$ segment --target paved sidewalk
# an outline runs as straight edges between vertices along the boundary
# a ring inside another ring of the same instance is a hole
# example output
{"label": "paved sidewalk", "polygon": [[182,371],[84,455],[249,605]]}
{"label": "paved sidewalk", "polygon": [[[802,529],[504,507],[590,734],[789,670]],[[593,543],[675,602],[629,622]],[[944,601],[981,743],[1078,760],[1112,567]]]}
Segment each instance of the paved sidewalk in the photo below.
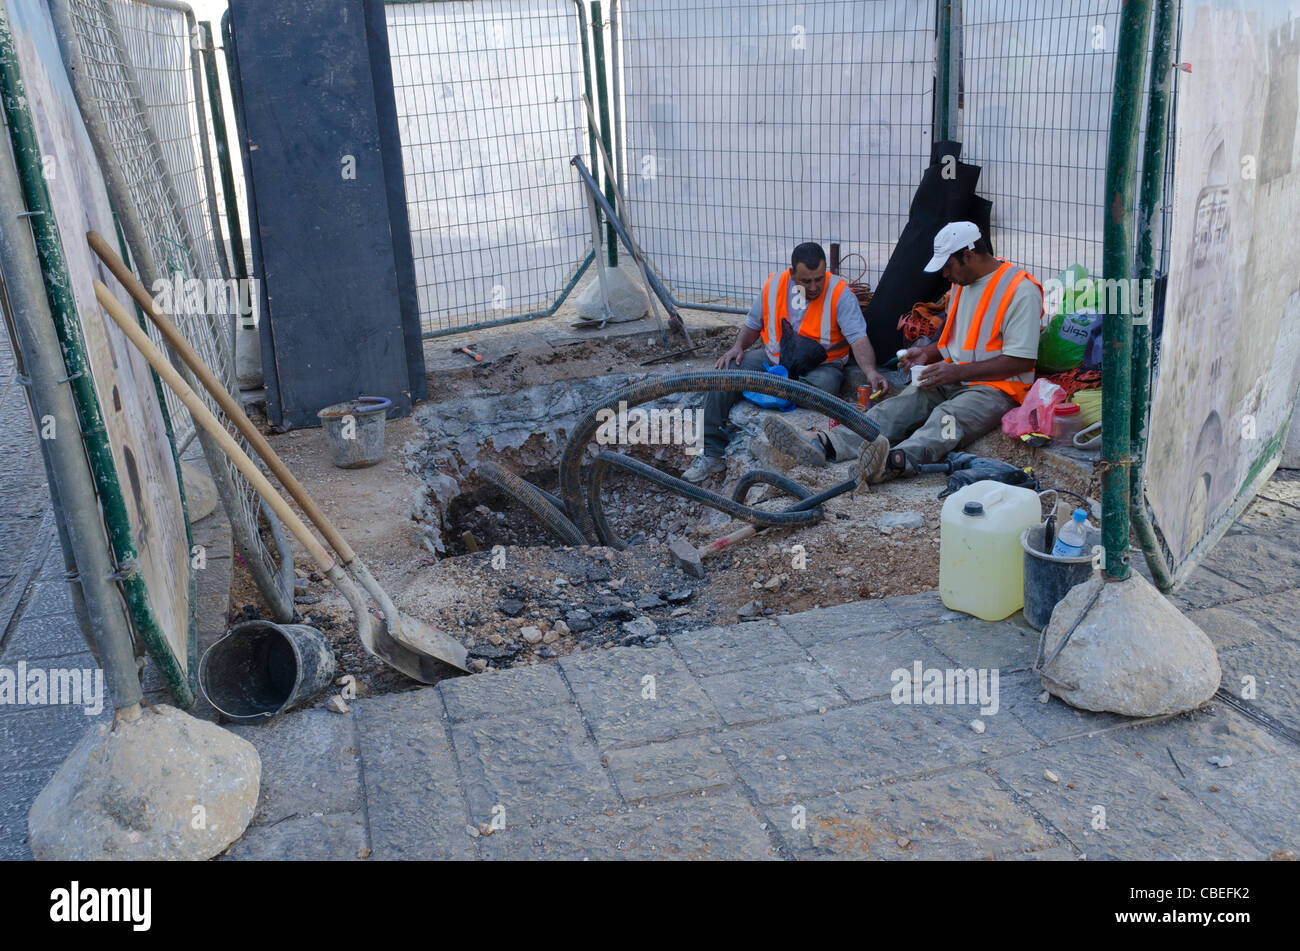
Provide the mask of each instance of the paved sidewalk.
{"label": "paved sidewalk", "polygon": [[[38,444],[25,397],[16,381],[7,335],[0,333],[0,656],[0,667],[16,671],[21,662],[32,668],[86,669],[98,667],[74,614]],[[88,728],[104,717],[112,717],[111,699],[106,699],[104,711],[89,717],[80,706],[0,704],[0,854],[0,860],[32,858],[27,842],[27,814],[32,802]],[[231,574],[231,539],[229,525],[219,506],[215,514],[194,526],[195,542],[207,546],[207,569],[200,574],[198,617],[201,644],[224,631]],[[154,703],[171,703],[155,666],[144,669],[145,697]],[[196,443],[185,457],[206,472]]]}
{"label": "paved sidewalk", "polygon": [[[571,655],[557,663],[447,681],[435,687],[359,701],[342,717],[319,708],[292,713],[263,727],[237,727],[263,754],[263,793],[254,825],[228,852],[230,858],[350,859],[521,858],[1246,859],[1300,851],[1300,745],[1218,700],[1194,714],[1143,723],[1037,700],[1041,686],[1030,672],[1039,637],[1019,617],[991,624],[945,610],[935,593],[822,609],[769,621],[690,632],[650,649],[620,648]],[[1225,688],[1239,694],[1243,675],[1255,676],[1259,692],[1251,707],[1297,728],[1300,652],[1294,619],[1300,599],[1300,480],[1275,479],[1176,599],[1206,630],[1220,650]],[[892,671],[917,664],[941,668],[998,668],[1000,709],[982,715],[974,705],[904,705],[891,702]]]}

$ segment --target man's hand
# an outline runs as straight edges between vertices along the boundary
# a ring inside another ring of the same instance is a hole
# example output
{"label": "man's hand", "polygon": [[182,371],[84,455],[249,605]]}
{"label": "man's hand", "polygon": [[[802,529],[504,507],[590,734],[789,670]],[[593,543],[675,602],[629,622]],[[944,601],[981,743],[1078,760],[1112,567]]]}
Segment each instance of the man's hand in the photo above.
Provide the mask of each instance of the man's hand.
{"label": "man's hand", "polygon": [[882,396],[889,392],[889,384],[885,377],[875,367],[871,367],[863,371],[870,387],[870,393]]}
{"label": "man's hand", "polygon": [[722,355],[715,363],[715,369],[725,370],[733,361],[738,367],[744,355],[744,349],[739,344],[735,344]]}
{"label": "man's hand", "polygon": [[925,389],[962,382],[964,378],[964,372],[961,365],[948,362],[940,362],[929,366],[921,374],[918,385]]}
{"label": "man's hand", "polygon": [[909,370],[913,366],[922,366],[927,364],[928,358],[924,348],[913,346],[907,350],[905,354],[898,359],[898,368],[901,370]]}

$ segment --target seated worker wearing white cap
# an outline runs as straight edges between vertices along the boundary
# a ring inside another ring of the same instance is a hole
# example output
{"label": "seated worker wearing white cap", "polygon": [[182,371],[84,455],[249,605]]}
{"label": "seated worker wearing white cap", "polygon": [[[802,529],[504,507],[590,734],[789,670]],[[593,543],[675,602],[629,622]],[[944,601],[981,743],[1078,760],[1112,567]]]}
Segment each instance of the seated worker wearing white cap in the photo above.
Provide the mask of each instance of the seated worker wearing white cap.
{"label": "seated worker wearing white cap", "polygon": [[[764,420],[764,430],[772,444],[802,464],[824,466],[829,461],[849,461],[861,455],[860,467],[871,482],[915,473],[915,465],[936,462],[995,428],[1007,411],[1020,403],[1033,383],[1043,305],[1043,288],[1026,270],[992,256],[989,243],[972,222],[951,222],[935,237],[934,254],[924,271],[941,272],[953,285],[946,321],[938,342],[910,348],[898,361],[901,369],[925,365],[918,382],[870,409],[867,414],[883,436],[864,450],[862,438],[845,427],[803,433],[775,415]],[[883,440],[891,447],[886,457]]]}

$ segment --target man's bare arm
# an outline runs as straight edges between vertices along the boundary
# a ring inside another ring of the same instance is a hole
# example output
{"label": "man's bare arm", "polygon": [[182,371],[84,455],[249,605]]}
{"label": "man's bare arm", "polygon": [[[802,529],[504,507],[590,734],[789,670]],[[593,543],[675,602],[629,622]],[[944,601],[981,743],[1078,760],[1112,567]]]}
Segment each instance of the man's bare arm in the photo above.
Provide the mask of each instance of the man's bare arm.
{"label": "man's bare arm", "polygon": [[760,336],[761,331],[742,326],[735,343],[715,364],[715,369],[727,369],[732,362],[739,364],[745,352]]}

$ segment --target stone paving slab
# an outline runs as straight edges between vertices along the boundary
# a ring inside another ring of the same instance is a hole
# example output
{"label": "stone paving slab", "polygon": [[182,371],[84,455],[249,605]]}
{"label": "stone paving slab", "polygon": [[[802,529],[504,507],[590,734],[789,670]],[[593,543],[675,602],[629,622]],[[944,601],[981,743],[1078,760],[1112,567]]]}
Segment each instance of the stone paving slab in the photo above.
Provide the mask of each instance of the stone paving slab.
{"label": "stone paving slab", "polygon": [[311,815],[287,818],[263,827],[252,829],[232,845],[221,858],[228,860],[261,861],[334,861],[347,858],[360,859],[365,857],[369,848],[364,815],[359,811],[351,813]]}
{"label": "stone paving slab", "polygon": [[448,715],[453,722],[463,722],[481,717],[572,704],[574,700],[557,667],[553,666],[519,667],[497,672],[484,677],[459,677],[442,681],[438,686],[445,702]]}
{"label": "stone paving slab", "polygon": [[1223,606],[1187,612],[1187,617],[1200,627],[1210,639],[1217,651],[1221,652],[1265,640],[1269,635],[1260,625],[1240,611],[1240,606],[1249,602],[1239,601]]}
{"label": "stone paving slab", "polygon": [[1013,622],[988,622],[968,617],[946,623],[926,625],[918,629],[920,636],[936,647],[959,667],[998,668],[1004,673],[1032,668],[1036,656],[1040,635],[1026,624],[1022,626]]}
{"label": "stone paving slab", "polygon": [[714,737],[708,733],[610,751],[604,754],[604,761],[624,799],[629,802],[694,792],[735,783],[736,775]]}
{"label": "stone paving slab", "polygon": [[[1300,587],[1260,597],[1243,599],[1224,606],[1221,610],[1243,616],[1258,627],[1292,641],[1300,640]],[[1265,638],[1253,637],[1250,642],[1261,642]]]}
{"label": "stone paving slab", "polygon": [[481,840],[483,856],[490,859],[537,860],[747,860],[775,859],[781,857],[759,814],[735,791],[725,790],[720,794],[710,793],[580,818],[565,818],[525,828],[508,828]]}
{"label": "stone paving slab", "polygon": [[472,823],[489,822],[502,811],[511,824],[603,811],[620,803],[581,717],[573,706],[496,716],[453,725],[452,735],[456,759],[463,777]]}
{"label": "stone paving slab", "polygon": [[785,804],[863,786],[892,777],[913,776],[946,767],[969,765],[992,756],[1007,755],[1037,746],[1039,742],[1010,717],[986,718],[986,733],[976,734],[968,722],[979,714],[966,707],[914,706],[877,701],[742,729],[719,736],[719,741],[743,780],[764,804]]}
{"label": "stone paving slab", "polygon": [[893,672],[899,668],[912,672],[914,662],[920,661],[924,668],[934,667],[947,668],[953,661],[913,632],[899,631],[887,633],[873,634],[814,644],[807,649],[810,655],[827,670],[835,684],[852,700],[860,700],[889,697],[894,685]]}
{"label": "stone paving slab", "polygon": [[[1090,860],[1111,859],[1257,859],[1263,857],[1260,850],[1177,786],[1135,756],[1134,752],[1105,735],[1069,741],[1031,751],[990,764],[994,775],[1027,801],[1030,810],[1050,823]],[[1059,778],[1055,784],[1044,777],[1049,769]],[[1104,829],[1093,826],[1104,821]]]}
{"label": "stone paving slab", "polygon": [[672,644],[692,672],[699,676],[707,676],[794,663],[805,660],[807,654],[777,623],[766,624],[752,623],[722,627],[713,627],[680,633],[672,637]]}
{"label": "stone paving slab", "polygon": [[938,859],[979,860],[1061,847],[1058,838],[1035,819],[1015,797],[980,769],[965,769],[909,782],[890,784],[812,800],[805,805],[806,814],[770,813],[772,823],[798,858],[821,859],[933,860]]}
{"label": "stone paving slab", "polygon": [[911,628],[923,623],[937,623],[960,619],[968,616],[947,609],[937,590],[910,595],[898,596],[883,599],[882,604],[904,621],[904,627]]}
{"label": "stone paving slab", "polygon": [[[0,655],[0,664],[13,667],[22,659],[30,665],[59,659],[88,654],[88,646],[81,634],[80,627],[75,615],[70,612],[31,618],[24,617],[22,623],[22,638],[7,643]],[[52,663],[47,666],[68,666],[62,663]],[[99,666],[92,662],[91,666]]]}
{"label": "stone paving slab", "polygon": [[361,785],[357,730],[354,717],[333,713],[323,708],[305,709],[291,724],[282,717],[260,725],[227,725],[227,729],[253,744],[261,759],[263,776],[254,823],[262,825],[274,824],[303,814],[359,813],[364,803]]}
{"label": "stone paving slab", "polygon": [[802,713],[810,713],[843,705],[845,700],[825,673],[806,662],[779,666],[757,671],[745,671],[702,678],[699,683],[728,726],[732,726]]}
{"label": "stone paving slab", "polygon": [[439,693],[431,688],[356,702],[352,704],[360,750],[371,844],[375,859],[465,859],[477,857],[473,841],[465,832],[470,818],[461,789],[458,770]]}
{"label": "stone paving slab", "polygon": [[27,825],[27,815],[33,800],[57,770],[59,763],[50,763],[38,768],[15,768],[14,761],[7,759],[5,769],[0,770],[0,861],[28,860],[32,858],[28,842]]}
{"label": "stone paving slab", "polygon": [[1255,594],[1268,594],[1294,586],[1294,580],[1300,573],[1300,551],[1267,537],[1256,535],[1229,534],[1224,536],[1204,560],[1203,566]]}
{"label": "stone paving slab", "polygon": [[1184,611],[1195,610],[1251,597],[1251,590],[1203,566],[1193,570],[1183,584],[1172,593],[1171,600]]}
{"label": "stone paving slab", "polygon": [[63,580],[40,581],[33,585],[28,595],[29,601],[23,612],[25,618],[38,618],[71,612],[72,603],[68,584]]}
{"label": "stone paving slab", "polygon": [[1132,723],[1132,719],[1117,714],[1079,710],[1049,694],[1047,702],[1042,704],[1038,699],[1044,692],[1041,679],[1030,672],[1001,678],[999,684],[1000,713],[1009,714],[1034,736],[1048,743],[1097,731],[1113,729]]}
{"label": "stone paving slab", "polygon": [[812,610],[798,614],[778,617],[777,622],[799,644],[805,646],[820,642],[834,641],[849,637],[904,629],[909,625],[884,601],[868,601]]}
{"label": "stone paving slab", "polygon": [[671,738],[678,735],[721,726],[721,717],[683,662],[666,646],[653,648],[616,648],[570,655],[562,659],[559,664],[576,697],[596,739],[604,747],[617,747]]}
{"label": "stone paving slab", "polygon": [[[1223,670],[1221,687],[1233,695],[1245,699],[1261,711],[1296,729],[1300,729],[1300,692],[1296,688],[1297,675],[1300,670],[1300,644],[1275,638],[1264,642],[1222,652],[1219,657]],[[1253,678],[1255,699],[1243,697],[1248,687],[1245,678]]]}

